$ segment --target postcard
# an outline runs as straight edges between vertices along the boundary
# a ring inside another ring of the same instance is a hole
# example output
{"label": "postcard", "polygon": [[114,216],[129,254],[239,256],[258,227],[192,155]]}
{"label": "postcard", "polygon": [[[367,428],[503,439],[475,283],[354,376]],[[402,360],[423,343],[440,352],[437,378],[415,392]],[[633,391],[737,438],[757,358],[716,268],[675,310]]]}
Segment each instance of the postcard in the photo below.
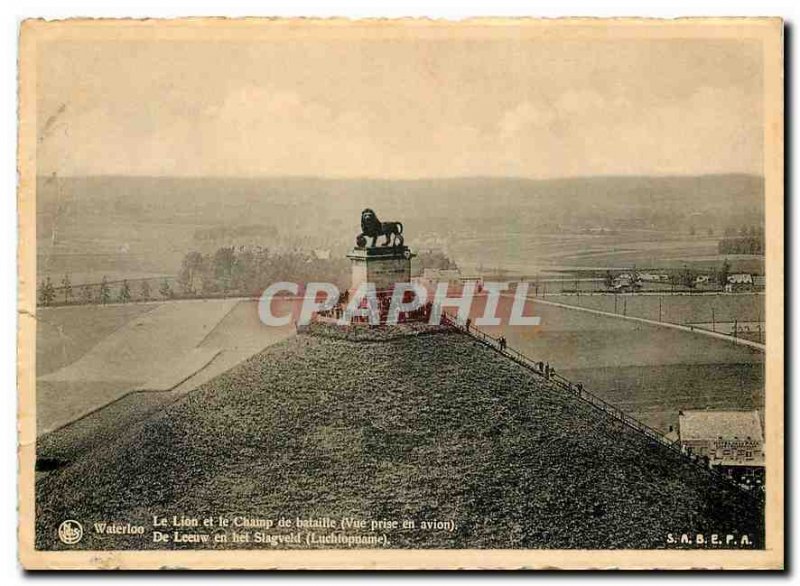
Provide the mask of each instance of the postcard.
{"label": "postcard", "polygon": [[28,569],[689,569],[782,569],[784,561],[783,24],[780,18],[359,20],[193,18],[169,20],[29,20],[21,23],[19,71],[19,547],[21,564]]}

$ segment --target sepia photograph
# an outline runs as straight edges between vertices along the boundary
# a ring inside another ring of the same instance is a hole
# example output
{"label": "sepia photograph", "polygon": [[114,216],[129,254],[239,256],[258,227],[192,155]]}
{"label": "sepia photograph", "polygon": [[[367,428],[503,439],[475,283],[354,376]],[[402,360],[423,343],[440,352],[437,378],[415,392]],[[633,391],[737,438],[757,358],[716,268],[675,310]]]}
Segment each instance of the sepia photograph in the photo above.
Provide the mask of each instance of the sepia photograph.
{"label": "sepia photograph", "polygon": [[200,19],[24,21],[19,36],[19,542],[21,563],[28,569],[151,568],[350,569],[681,568],[775,569],[783,566],[784,446],[783,22],[780,18],[378,20]]}

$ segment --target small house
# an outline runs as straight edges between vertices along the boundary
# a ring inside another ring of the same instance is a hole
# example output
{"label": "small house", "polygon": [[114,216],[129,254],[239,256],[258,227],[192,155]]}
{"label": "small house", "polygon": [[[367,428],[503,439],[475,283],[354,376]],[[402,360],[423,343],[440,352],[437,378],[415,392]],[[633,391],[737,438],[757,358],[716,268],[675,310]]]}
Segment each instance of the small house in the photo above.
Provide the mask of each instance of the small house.
{"label": "small house", "polygon": [[724,289],[728,292],[733,292],[745,290],[751,290],[753,287],[753,279],[751,274],[745,273],[739,273],[737,274],[732,274],[727,277],[727,283]]}
{"label": "small house", "polygon": [[686,453],[703,459],[712,467],[738,482],[747,486],[762,486],[764,481],[764,440],[761,419],[757,411],[736,411],[695,410],[679,412],[678,434],[682,448]]}

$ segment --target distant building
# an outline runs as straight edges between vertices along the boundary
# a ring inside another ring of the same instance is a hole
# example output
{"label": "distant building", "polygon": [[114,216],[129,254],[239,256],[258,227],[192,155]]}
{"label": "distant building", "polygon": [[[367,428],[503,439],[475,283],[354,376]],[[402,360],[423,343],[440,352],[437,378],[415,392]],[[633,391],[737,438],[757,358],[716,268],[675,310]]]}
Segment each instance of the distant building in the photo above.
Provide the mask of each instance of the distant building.
{"label": "distant building", "polygon": [[695,280],[695,284],[698,285],[705,284],[709,284],[710,280],[710,276],[708,275],[698,275]]}
{"label": "distant building", "polygon": [[622,292],[635,290],[641,287],[641,280],[640,275],[627,273],[623,273],[614,278],[612,286],[614,290]]}
{"label": "distant building", "polygon": [[739,274],[733,274],[729,275],[727,279],[728,283],[733,284],[748,284],[753,285],[753,279],[751,274],[745,273],[741,273]]}
{"label": "distant building", "polygon": [[682,448],[687,453],[705,459],[711,467],[740,483],[749,486],[762,486],[764,481],[764,440],[760,416],[757,411],[727,411],[695,410],[697,411],[680,411],[678,433]]}
{"label": "distant building", "polygon": [[731,292],[743,290],[749,290],[753,288],[753,279],[751,274],[745,273],[741,273],[737,274],[732,274],[727,277],[727,283],[725,287],[726,292]]}
{"label": "distant building", "polygon": [[640,273],[639,277],[642,281],[649,282],[665,282],[669,280],[668,275],[664,274],[646,273]]}
{"label": "distant building", "polygon": [[431,282],[460,282],[462,277],[461,273],[459,269],[447,269],[425,268],[423,270],[422,279]]}

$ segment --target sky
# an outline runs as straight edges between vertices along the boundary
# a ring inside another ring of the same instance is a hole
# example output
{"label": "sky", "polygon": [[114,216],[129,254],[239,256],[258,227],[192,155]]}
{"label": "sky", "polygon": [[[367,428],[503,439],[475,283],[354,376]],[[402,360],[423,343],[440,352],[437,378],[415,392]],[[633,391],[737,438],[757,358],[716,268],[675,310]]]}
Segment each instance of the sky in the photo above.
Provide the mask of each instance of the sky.
{"label": "sky", "polygon": [[697,39],[631,40],[572,40],[508,36],[504,38],[422,39],[369,37],[261,39],[257,41],[136,40],[50,41],[40,46],[37,63],[37,164],[39,174],[79,175],[232,176],[302,176],[403,178],[473,176],[507,176],[541,178],[595,175],[678,175],[762,172],[763,127],[761,46],[753,41]]}

